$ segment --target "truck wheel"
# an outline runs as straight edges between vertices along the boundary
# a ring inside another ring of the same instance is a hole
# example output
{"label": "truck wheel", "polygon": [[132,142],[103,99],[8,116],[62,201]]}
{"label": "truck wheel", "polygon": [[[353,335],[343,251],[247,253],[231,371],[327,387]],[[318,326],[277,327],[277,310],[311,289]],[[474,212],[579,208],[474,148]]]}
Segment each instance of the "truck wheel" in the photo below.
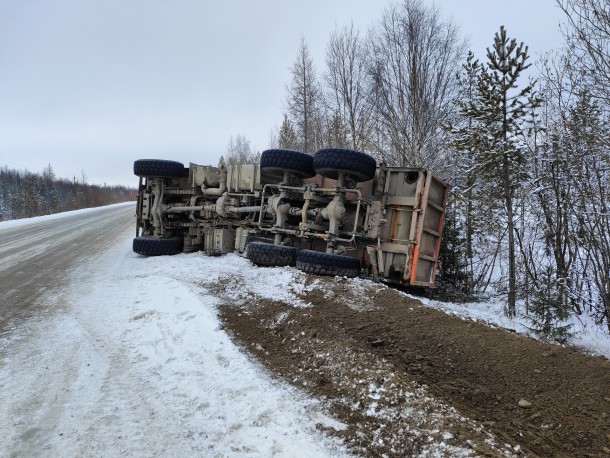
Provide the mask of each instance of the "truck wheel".
{"label": "truck wheel", "polygon": [[313,159],[310,155],[297,151],[285,149],[271,149],[263,152],[260,161],[261,170],[269,175],[277,177],[283,177],[284,171],[287,170],[304,178],[309,178],[315,176],[315,172],[313,168]]}
{"label": "truck wheel", "polygon": [[337,179],[339,172],[343,172],[353,177],[359,182],[371,180],[375,176],[376,166],[376,162],[374,158],[364,153],[355,150],[340,148],[328,148],[319,150],[314,156],[313,165],[316,173],[328,178]]}
{"label": "truck wheel", "polygon": [[254,264],[262,266],[294,266],[296,262],[297,248],[288,246],[274,245],[269,243],[255,242],[248,243],[247,252],[247,257]]}
{"label": "truck wheel", "polygon": [[310,250],[300,250],[297,256],[296,267],[305,272],[319,275],[336,276],[357,277],[360,271],[360,263],[357,259],[347,256],[332,254]]}
{"label": "truck wheel", "polygon": [[133,239],[133,252],[146,256],[174,255],[182,252],[183,244],[183,238],[176,237],[166,238],[161,238],[146,236],[140,236]]}
{"label": "truck wheel", "polygon": [[182,163],[175,161],[146,159],[143,159],[134,161],[134,175],[141,177],[170,178],[179,178],[184,176],[184,166]]}

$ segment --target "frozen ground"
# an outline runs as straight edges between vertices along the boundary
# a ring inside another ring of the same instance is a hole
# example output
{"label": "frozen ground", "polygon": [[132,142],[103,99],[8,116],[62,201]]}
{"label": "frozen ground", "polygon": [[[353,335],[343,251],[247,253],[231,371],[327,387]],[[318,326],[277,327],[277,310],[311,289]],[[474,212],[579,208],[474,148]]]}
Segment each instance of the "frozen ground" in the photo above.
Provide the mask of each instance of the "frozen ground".
{"label": "frozen ground", "polygon": [[[344,426],[327,416],[319,402],[272,378],[233,344],[217,320],[214,284],[231,282],[230,294],[237,302],[249,296],[281,300],[302,308],[309,305],[298,298],[305,286],[305,276],[294,269],[257,269],[236,254],[212,259],[200,253],[147,259],[131,252],[131,232],[93,262],[71,273],[71,287],[47,297],[42,307],[46,312],[43,318],[28,322],[0,342],[0,393],[0,456],[346,456],[345,445],[319,432],[323,429],[341,430]],[[451,313],[527,333],[527,329],[520,320],[504,320],[499,303],[455,305],[428,301],[429,305]],[[583,324],[573,342],[589,351],[610,356],[610,340],[603,329]],[[357,279],[348,281],[353,289],[372,287],[367,281]],[[26,223],[0,222],[1,227]],[[427,450],[434,457],[434,445]]]}
{"label": "frozen ground", "polygon": [[[274,380],[235,347],[220,327],[215,314],[216,298],[196,282],[207,274],[201,255],[146,259],[131,252],[131,234],[127,234],[94,262],[71,273],[71,287],[47,297],[41,307],[45,312],[43,318],[26,323],[0,342],[0,393],[0,456],[342,456],[348,454],[340,443],[323,435],[316,427],[342,428],[340,424],[324,414],[317,401],[305,397],[289,386]],[[235,256],[219,262],[223,269],[234,269]]]}
{"label": "frozen ground", "polygon": [[[505,304],[500,300],[491,300],[484,302],[473,302],[460,304],[440,302],[417,297],[420,301],[429,306],[443,311],[447,313],[482,322],[494,327],[499,327],[507,329],[536,338],[535,334],[530,331],[528,318],[522,315],[512,319],[506,317],[503,310]],[[593,319],[585,315],[580,317],[572,316],[568,322],[564,323],[572,326],[570,331],[573,335],[568,339],[568,343],[590,354],[602,355],[610,359],[610,337],[606,324],[596,324]]]}

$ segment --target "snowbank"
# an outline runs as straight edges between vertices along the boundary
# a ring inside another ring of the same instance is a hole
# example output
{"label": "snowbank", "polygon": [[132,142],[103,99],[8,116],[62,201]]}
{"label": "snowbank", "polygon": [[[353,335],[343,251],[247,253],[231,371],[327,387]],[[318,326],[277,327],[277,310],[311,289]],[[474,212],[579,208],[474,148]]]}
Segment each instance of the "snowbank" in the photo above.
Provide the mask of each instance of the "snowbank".
{"label": "snowbank", "polygon": [[[522,315],[511,319],[504,315],[504,302],[492,299],[484,302],[473,302],[460,304],[443,302],[407,295],[416,299],[429,306],[453,315],[485,323],[493,327],[499,327],[535,338],[539,338],[528,327],[529,323],[528,319]],[[597,325],[587,316],[578,317],[574,316],[566,324],[572,324],[570,331],[573,335],[567,342],[587,353],[604,356],[610,359],[610,337],[606,325]]]}

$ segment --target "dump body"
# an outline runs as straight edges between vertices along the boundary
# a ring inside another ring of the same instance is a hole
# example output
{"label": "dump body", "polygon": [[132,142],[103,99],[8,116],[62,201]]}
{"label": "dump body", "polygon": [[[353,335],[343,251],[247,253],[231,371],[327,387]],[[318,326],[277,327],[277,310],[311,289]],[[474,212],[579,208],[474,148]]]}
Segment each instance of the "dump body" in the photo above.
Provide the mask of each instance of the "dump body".
{"label": "dump body", "polygon": [[[212,255],[246,251],[251,242],[266,242],[277,246],[270,251],[274,255],[300,251],[328,253],[320,256],[324,265],[349,257],[358,261],[358,266],[384,282],[433,287],[447,197],[447,185],[427,169],[375,166],[366,173],[350,173],[350,164],[336,172],[328,167],[316,168],[316,174],[306,172],[307,162],[294,164],[274,149],[280,165],[288,164],[288,171],[278,167],[263,153],[261,163],[214,167],[190,164],[188,168],[164,169],[155,176],[146,168],[134,169],[140,177],[137,211],[137,232],[133,250],[145,254],[171,254],[178,251],[190,252],[200,250]],[[287,151],[287,158],[302,160],[295,152]],[[172,246],[165,251],[156,248]],[[335,272],[332,268],[322,271]]]}

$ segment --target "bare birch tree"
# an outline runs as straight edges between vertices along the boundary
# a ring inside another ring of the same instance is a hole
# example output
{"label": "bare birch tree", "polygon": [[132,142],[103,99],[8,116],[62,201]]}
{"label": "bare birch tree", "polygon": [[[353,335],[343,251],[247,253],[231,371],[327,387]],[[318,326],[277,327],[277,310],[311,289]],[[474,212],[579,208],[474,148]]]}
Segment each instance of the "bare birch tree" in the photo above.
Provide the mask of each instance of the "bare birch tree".
{"label": "bare birch tree", "polygon": [[235,138],[231,136],[227,146],[225,161],[226,165],[238,165],[252,162],[256,162],[258,158],[257,155],[252,148],[249,140],[243,135],[238,134]]}
{"label": "bare birch tree", "polygon": [[570,67],[574,75],[573,80],[578,81],[581,88],[584,84],[592,97],[600,99],[606,104],[610,104],[610,8],[607,0],[557,0],[557,4],[564,13],[567,22],[563,25],[562,30],[569,51]]}
{"label": "bare birch tree", "polygon": [[563,146],[570,154],[569,178],[574,190],[573,202],[570,208],[574,226],[572,236],[578,249],[579,267],[585,272],[593,293],[587,298],[583,287],[579,292],[580,298],[590,312],[594,314],[600,322],[605,319],[610,331],[610,242],[610,149],[606,135],[610,127],[610,122],[597,101],[589,95],[588,91],[584,91],[569,111],[567,120]]}
{"label": "bare birch tree", "polygon": [[453,102],[457,89],[456,76],[467,44],[460,40],[457,27],[451,22],[443,20],[436,6],[428,7],[420,0],[405,0],[400,4],[389,7],[379,22],[373,27],[369,41],[369,69],[372,79],[372,93],[388,150],[383,152],[388,162],[395,165],[426,166],[438,171],[444,164],[446,132],[443,128],[454,108]]}
{"label": "bare birch tree", "polygon": [[339,138],[337,134],[338,126],[342,126],[346,129],[347,144],[338,146],[347,146],[357,149],[367,149],[369,136],[371,111],[368,94],[368,80],[366,54],[366,49],[358,31],[353,28],[353,23],[343,28],[334,30],[331,34],[327,49],[326,58],[327,70],[324,77],[329,93],[327,100],[330,111],[334,114],[331,119],[331,126],[332,138]]}
{"label": "bare birch tree", "polygon": [[562,32],[566,41],[564,51],[544,60],[541,71],[546,99],[546,133],[542,146],[536,145],[538,150],[534,164],[535,188],[545,225],[545,242],[553,254],[558,302],[568,301],[576,313],[590,313],[610,328],[610,197],[610,142],[607,135],[610,121],[610,10],[606,0],[557,0],[557,4],[564,13],[566,21],[562,26]]}

